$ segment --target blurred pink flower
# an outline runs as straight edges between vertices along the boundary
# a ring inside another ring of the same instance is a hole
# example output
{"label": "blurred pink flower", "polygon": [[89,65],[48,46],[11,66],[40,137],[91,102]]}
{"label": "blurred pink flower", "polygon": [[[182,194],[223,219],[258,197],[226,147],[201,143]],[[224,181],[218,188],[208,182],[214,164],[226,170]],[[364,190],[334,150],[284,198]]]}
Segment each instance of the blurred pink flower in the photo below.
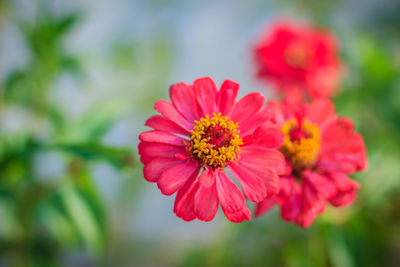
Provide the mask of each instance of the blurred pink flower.
{"label": "blurred pink flower", "polygon": [[285,156],[287,163],[287,169],[286,174],[280,176],[280,191],[278,195],[267,199],[257,205],[256,216],[263,214],[276,204],[281,205],[281,214],[284,220],[292,221],[301,226],[308,227],[318,214],[322,213],[328,203],[334,206],[343,206],[352,203],[356,196],[356,192],[359,188],[359,184],[351,179],[348,175],[366,168],[367,162],[366,150],[362,136],[354,132],[353,122],[346,118],[339,118],[334,111],[334,106],[329,100],[321,98],[308,104],[297,106],[272,102],[268,105],[275,111],[276,116],[275,121],[279,126],[284,135],[284,143],[280,150]]}
{"label": "blurred pink flower", "polygon": [[255,54],[258,78],[272,82],[276,88],[282,95],[291,97],[291,94],[304,97],[309,94],[313,97],[329,97],[334,94],[340,81],[342,65],[337,53],[337,42],[335,36],[331,33],[327,31],[304,26],[298,26],[288,22],[281,22],[275,24],[270,30],[263,35],[261,41],[256,45]]}

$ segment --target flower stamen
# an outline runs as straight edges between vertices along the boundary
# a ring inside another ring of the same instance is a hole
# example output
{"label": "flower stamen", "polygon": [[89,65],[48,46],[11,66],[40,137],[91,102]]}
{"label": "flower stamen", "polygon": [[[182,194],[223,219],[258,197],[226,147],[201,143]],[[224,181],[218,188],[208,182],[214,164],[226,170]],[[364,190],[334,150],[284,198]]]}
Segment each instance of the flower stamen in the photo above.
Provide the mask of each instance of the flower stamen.
{"label": "flower stamen", "polygon": [[284,135],[284,143],[281,147],[280,150],[290,162],[293,170],[298,172],[306,168],[313,167],[318,157],[320,149],[320,131],[318,126],[305,119],[302,120],[300,127],[298,125],[298,120],[292,119],[285,122],[280,128]]}
{"label": "flower stamen", "polygon": [[240,147],[243,143],[241,138],[239,136],[238,123],[235,123],[226,116],[221,116],[221,113],[213,113],[212,118],[208,115],[195,122],[195,125],[191,131],[190,143],[186,143],[189,151],[201,164],[204,167],[208,166],[214,168],[224,168],[228,163],[237,159],[240,153]]}

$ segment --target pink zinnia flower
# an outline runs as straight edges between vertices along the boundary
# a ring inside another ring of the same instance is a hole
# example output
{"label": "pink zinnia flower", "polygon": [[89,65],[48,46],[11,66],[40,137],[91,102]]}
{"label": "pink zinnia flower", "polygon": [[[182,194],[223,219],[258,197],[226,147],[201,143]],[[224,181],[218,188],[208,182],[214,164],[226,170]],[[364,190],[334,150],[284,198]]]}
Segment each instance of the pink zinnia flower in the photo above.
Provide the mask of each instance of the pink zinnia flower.
{"label": "pink zinnia flower", "polygon": [[[240,85],[227,79],[218,91],[213,80],[209,78],[202,78],[194,81],[193,85],[178,83],[170,86],[170,96],[172,103],[161,99],[155,103],[155,109],[162,115],[155,115],[147,120],[146,125],[154,129],[140,134],[139,154],[144,165],[144,176],[147,181],[156,183],[163,194],[168,195],[176,194],[174,209],[176,215],[186,221],[197,219],[209,222],[215,217],[219,204],[228,219],[233,222],[240,222],[250,220],[251,214],[245,203],[244,195],[252,202],[259,202],[279,192],[278,174],[285,172],[285,161],[283,156],[277,149],[283,144],[283,135],[275,126],[263,125],[271,116],[271,112],[264,106],[265,98],[259,93],[250,93],[238,101],[235,100]],[[226,173],[228,169],[241,186],[244,194]]]}
{"label": "pink zinnia flower", "polygon": [[281,214],[284,220],[292,221],[301,226],[308,227],[318,214],[322,213],[328,203],[337,207],[351,204],[356,196],[356,192],[359,188],[359,184],[351,179],[348,175],[366,168],[367,161],[366,150],[362,136],[354,132],[353,122],[346,118],[339,118],[334,111],[334,106],[328,99],[318,99],[309,104],[295,108],[284,104],[270,103],[270,107],[275,110],[276,121],[284,135],[284,143],[280,150],[285,156],[287,163],[287,173],[280,176],[280,190],[279,194],[262,202],[257,205],[256,217],[262,214],[278,203],[281,207]]}
{"label": "pink zinnia flower", "polygon": [[300,26],[285,22],[277,23],[267,32],[263,35],[254,52],[257,68],[259,78],[272,82],[281,93],[285,96],[293,97],[293,95],[304,97],[308,94],[314,97],[329,97],[334,94],[339,83],[341,76],[342,65],[338,56],[337,42],[334,35],[328,31],[305,26]]}

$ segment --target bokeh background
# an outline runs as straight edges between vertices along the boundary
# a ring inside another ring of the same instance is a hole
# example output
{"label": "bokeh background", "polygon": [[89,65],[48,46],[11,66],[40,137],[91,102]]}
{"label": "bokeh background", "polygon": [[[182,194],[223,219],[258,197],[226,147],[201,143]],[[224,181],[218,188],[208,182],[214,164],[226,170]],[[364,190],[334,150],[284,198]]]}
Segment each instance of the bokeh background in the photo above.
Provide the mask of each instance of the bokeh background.
{"label": "bokeh background", "polygon": [[[140,0],[0,0],[0,266],[332,266],[341,267],[364,266],[400,266],[400,3],[396,0],[269,0],[226,1]],[[369,156],[369,169],[353,177],[362,184],[357,201],[347,208],[329,209],[307,229],[283,222],[276,208],[263,217],[240,224],[231,224],[220,212],[214,221],[207,223],[195,221],[188,223],[176,218],[172,211],[174,198],[162,195],[154,184],[145,182],[137,154],[138,134],[146,129],[143,125],[147,117],[155,113],[152,108],[157,99],[168,99],[168,85],[181,81],[189,83],[199,77],[212,76],[219,85],[226,77],[241,83],[240,96],[252,91],[260,91],[271,97],[270,88],[256,81],[251,50],[265,28],[274,21],[282,18],[311,23],[331,28],[337,35],[342,47],[341,56],[346,64],[346,72],[341,91],[334,100],[339,114],[352,118],[365,139]]]}

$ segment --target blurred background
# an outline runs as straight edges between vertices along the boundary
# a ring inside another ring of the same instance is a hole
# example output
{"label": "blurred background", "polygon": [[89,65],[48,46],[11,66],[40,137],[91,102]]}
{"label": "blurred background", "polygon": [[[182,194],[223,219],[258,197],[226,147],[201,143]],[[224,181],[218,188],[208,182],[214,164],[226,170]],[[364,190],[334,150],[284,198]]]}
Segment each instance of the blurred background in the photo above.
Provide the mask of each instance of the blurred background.
{"label": "blurred background", "polygon": [[[0,266],[333,266],[340,267],[363,266],[400,266],[400,62],[400,2],[396,0],[291,0],[205,1],[161,0],[47,0],[0,0]],[[330,27],[337,34],[342,46],[342,58],[346,64],[346,74],[341,91],[334,100],[339,114],[352,118],[365,139],[369,155],[369,170],[353,177],[362,184],[356,203],[346,208],[330,208],[307,229],[283,222],[277,208],[260,218],[240,224],[232,224],[219,212],[215,220],[210,223],[181,221],[173,213],[173,197],[163,196],[154,184],[145,182],[137,154],[138,134],[146,129],[143,125],[148,116],[155,114],[153,103],[158,99],[168,99],[168,85],[181,81],[189,83],[199,77],[212,76],[219,85],[226,77],[241,83],[240,97],[253,90],[272,95],[265,85],[256,81],[251,51],[263,29],[281,17]]]}

